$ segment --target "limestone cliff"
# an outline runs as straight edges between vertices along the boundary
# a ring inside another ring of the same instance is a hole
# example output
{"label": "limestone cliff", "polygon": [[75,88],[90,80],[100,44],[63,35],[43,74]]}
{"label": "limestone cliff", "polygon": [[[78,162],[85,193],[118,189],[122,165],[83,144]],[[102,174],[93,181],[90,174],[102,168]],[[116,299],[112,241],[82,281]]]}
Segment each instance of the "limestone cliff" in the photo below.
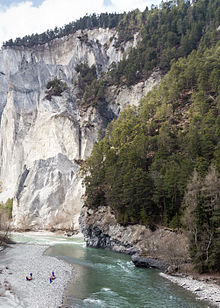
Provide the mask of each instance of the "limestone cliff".
{"label": "limestone cliff", "polygon": [[[129,88],[125,87],[120,88],[112,87],[107,90],[108,94],[104,108],[106,112],[101,112],[93,107],[83,110],[79,107],[75,82],[78,77],[75,68],[77,64],[86,63],[90,66],[94,64],[98,75],[106,71],[112,62],[120,61],[137,42],[137,33],[134,37],[134,40],[124,44],[123,48],[117,48],[113,45],[117,39],[117,32],[113,29],[95,29],[84,32],[78,31],[74,34],[31,49],[22,47],[5,48],[0,51],[0,156],[0,180],[2,184],[2,191],[0,195],[0,201],[4,201],[8,198],[14,198],[13,209],[13,223],[15,228],[46,229],[50,228],[61,229],[77,229],[79,215],[82,204],[83,189],[79,172],[79,163],[81,159],[85,159],[90,155],[94,141],[97,140],[99,130],[104,130],[108,122],[117,117],[120,111],[128,104],[137,104],[140,98],[160,80],[159,72],[154,73],[150,80]],[[67,90],[60,96],[53,96],[51,100],[45,98],[46,83],[56,77],[67,83]]]}

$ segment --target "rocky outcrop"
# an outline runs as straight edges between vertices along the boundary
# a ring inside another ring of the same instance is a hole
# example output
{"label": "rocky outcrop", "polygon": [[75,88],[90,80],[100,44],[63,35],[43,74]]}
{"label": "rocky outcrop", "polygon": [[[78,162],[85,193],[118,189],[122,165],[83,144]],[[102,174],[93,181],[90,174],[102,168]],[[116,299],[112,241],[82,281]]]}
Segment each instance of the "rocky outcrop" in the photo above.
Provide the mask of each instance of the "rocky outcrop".
{"label": "rocky outcrop", "polygon": [[[94,64],[98,75],[107,70],[111,63],[119,61],[129,52],[130,48],[136,46],[138,39],[138,34],[134,35],[134,40],[126,43],[120,48],[114,48],[118,33],[113,29],[96,29],[85,31],[78,31],[72,35],[51,41],[47,44],[37,46],[31,49],[22,47],[5,48],[0,51],[0,180],[2,184],[2,191],[0,195],[0,201],[5,201],[9,198],[14,198],[13,207],[13,222],[14,228],[56,229],[78,229],[78,219],[82,203],[83,188],[81,184],[82,180],[79,173],[79,163],[90,155],[94,143],[98,137],[99,131],[103,131],[111,120],[117,117],[119,113],[128,103],[136,105],[142,95],[161,79],[159,75],[130,89],[126,87],[121,88],[113,87],[107,90],[106,101],[99,110],[91,106],[85,110],[80,108],[77,96],[78,90],[76,84],[78,75],[75,69],[77,64],[86,63],[90,66]],[[60,96],[52,96],[51,101],[45,98],[46,83],[56,77],[67,83],[67,90]]]}
{"label": "rocky outcrop", "polygon": [[106,248],[114,251],[121,252],[128,254],[132,254],[137,253],[129,243],[125,243],[115,238],[113,238],[106,233],[102,233],[104,232],[96,226],[89,226],[88,229],[84,229],[84,233],[86,240],[87,245],[88,247],[99,248]]}
{"label": "rocky outcrop", "polygon": [[129,106],[138,106],[138,105],[140,101],[154,86],[158,85],[161,79],[161,77],[160,70],[155,70],[152,74],[147,80],[143,81],[140,82],[135,85],[128,87],[127,85],[123,85],[123,86],[119,88],[115,86],[112,86],[107,89],[107,102],[113,107],[111,107],[118,115],[120,111]]}
{"label": "rocky outcrop", "polygon": [[131,257],[131,258],[136,267],[153,268],[158,269],[162,271],[167,271],[167,270],[169,266],[167,263],[161,260],[155,259],[157,258],[146,257],[136,254]]}
{"label": "rocky outcrop", "polygon": [[109,207],[101,207],[95,210],[88,208],[84,206],[81,211],[80,220],[80,226],[86,243],[89,247],[102,248],[133,255],[132,260],[136,266],[157,268],[161,270],[166,270],[170,264],[174,265],[178,265],[187,261],[188,257],[188,239],[182,232],[161,227],[153,231],[142,225],[133,225],[123,226],[117,223],[114,213]]}
{"label": "rocky outcrop", "polygon": [[[74,229],[74,227],[78,222],[78,214],[81,206],[80,201],[77,205],[77,200],[80,200],[81,192],[81,180],[78,173],[79,165],[71,161],[64,155],[60,153],[54,157],[43,160],[44,159],[37,160],[30,170],[25,170],[19,179],[19,185],[20,189],[17,190],[17,194],[14,200],[14,207],[13,211],[14,217],[14,224],[18,226],[22,226],[23,229],[34,229],[39,226],[43,229]],[[74,209],[72,203],[74,199]],[[24,182],[24,177],[26,177]]]}

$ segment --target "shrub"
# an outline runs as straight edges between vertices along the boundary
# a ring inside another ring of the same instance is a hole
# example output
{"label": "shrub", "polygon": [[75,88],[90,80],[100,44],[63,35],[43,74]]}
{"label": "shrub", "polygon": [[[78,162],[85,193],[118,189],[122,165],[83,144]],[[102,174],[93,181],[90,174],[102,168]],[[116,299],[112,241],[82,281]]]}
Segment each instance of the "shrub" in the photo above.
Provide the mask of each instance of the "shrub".
{"label": "shrub", "polygon": [[52,96],[61,96],[61,95],[67,88],[67,84],[56,77],[54,80],[48,81],[47,85],[46,86],[47,90],[45,91],[46,95],[45,99],[51,100]]}

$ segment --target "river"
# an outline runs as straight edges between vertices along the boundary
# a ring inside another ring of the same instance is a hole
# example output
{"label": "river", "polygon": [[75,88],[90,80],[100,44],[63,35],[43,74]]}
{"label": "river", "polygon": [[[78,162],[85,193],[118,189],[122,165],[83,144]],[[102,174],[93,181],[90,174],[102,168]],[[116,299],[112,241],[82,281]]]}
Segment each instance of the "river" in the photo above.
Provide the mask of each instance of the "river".
{"label": "river", "polygon": [[100,308],[171,308],[203,308],[208,307],[207,303],[197,301],[193,295],[189,292],[167,280],[159,276],[159,271],[148,269],[136,268],[133,264],[129,256],[100,249],[87,248],[82,238],[66,238],[62,236],[46,235],[33,235],[28,235],[14,235],[13,238],[19,242],[33,242],[53,245],[48,248],[45,254],[63,259],[72,264],[75,270],[75,275],[66,290],[64,308]]}

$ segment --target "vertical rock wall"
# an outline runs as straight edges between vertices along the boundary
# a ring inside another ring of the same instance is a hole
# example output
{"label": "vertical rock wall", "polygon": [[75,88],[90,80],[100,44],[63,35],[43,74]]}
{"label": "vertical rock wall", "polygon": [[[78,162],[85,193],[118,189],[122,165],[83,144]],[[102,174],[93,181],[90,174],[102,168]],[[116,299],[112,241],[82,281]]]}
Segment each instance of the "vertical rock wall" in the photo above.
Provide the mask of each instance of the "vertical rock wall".
{"label": "vertical rock wall", "polygon": [[[128,53],[131,46],[135,46],[137,39],[137,34],[134,41],[124,45],[124,53],[113,46],[118,35],[115,30],[103,29],[87,30],[88,40],[83,40],[83,34],[81,30],[74,34],[31,49],[27,48],[7,48],[0,51],[0,180],[2,184],[2,191],[0,195],[0,201],[5,201],[9,198],[14,198],[13,207],[13,224],[15,228],[28,229],[77,229],[80,210],[83,202],[82,198],[83,192],[82,181],[79,171],[79,163],[81,159],[85,159],[90,155],[93,144],[97,139],[99,130],[104,130],[108,122],[117,116],[127,103],[136,104],[149,86],[151,87],[159,81],[159,75],[146,84],[144,82],[130,89],[125,87],[120,90],[112,88],[108,89],[105,110],[101,113],[91,106],[86,110],[81,110],[77,102],[75,82],[78,78],[75,68],[77,64],[84,63],[95,65],[98,74],[107,70],[110,64],[121,60],[124,54]],[[53,96],[50,101],[45,98],[46,83],[56,77],[62,79],[67,85],[67,90],[60,96]],[[125,104],[124,100],[125,96],[127,100]]]}

